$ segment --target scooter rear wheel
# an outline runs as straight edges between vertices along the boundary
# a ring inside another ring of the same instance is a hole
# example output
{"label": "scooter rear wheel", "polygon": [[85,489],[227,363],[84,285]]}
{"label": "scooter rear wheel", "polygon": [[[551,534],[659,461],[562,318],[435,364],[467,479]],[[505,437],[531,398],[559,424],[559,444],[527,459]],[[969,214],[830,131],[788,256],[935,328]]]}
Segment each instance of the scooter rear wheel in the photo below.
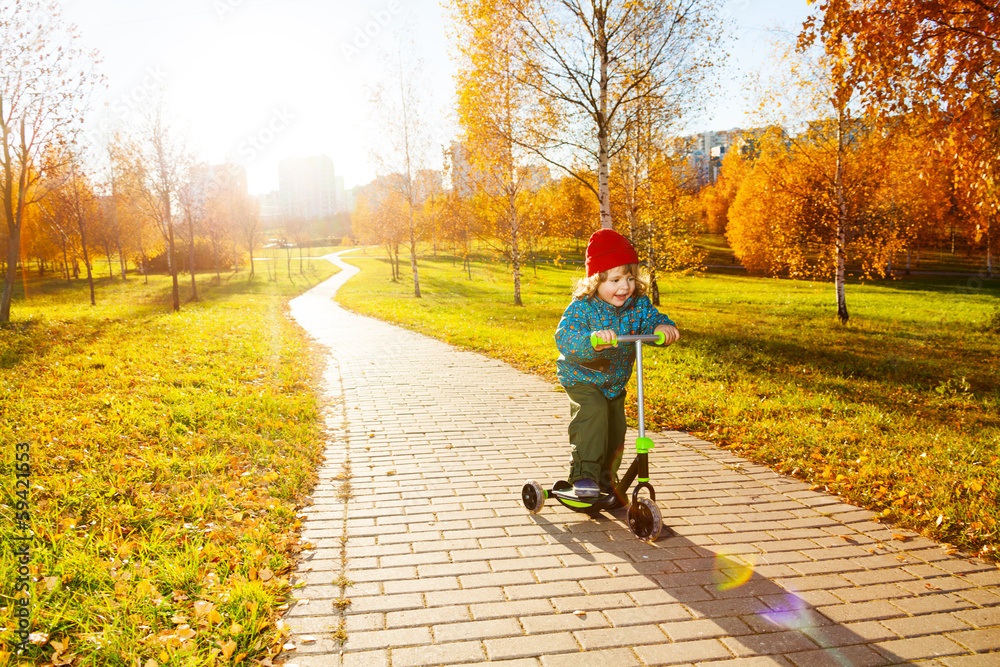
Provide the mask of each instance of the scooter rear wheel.
{"label": "scooter rear wheel", "polygon": [[529,480],[522,488],[521,496],[522,502],[526,509],[531,513],[536,513],[540,512],[544,505],[546,494],[540,485],[534,480]]}
{"label": "scooter rear wheel", "polygon": [[654,501],[648,498],[641,498],[629,506],[627,517],[628,525],[634,536],[643,541],[654,542],[658,537],[663,527],[661,515]]}

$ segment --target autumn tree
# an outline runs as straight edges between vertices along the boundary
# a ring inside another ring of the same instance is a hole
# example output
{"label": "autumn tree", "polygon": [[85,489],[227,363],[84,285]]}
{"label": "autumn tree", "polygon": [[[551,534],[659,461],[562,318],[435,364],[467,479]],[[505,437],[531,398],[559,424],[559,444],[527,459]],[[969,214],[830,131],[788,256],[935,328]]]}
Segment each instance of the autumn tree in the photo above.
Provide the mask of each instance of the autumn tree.
{"label": "autumn tree", "polygon": [[417,260],[417,243],[420,237],[416,210],[422,205],[425,196],[416,177],[417,172],[425,167],[429,149],[429,127],[426,116],[427,111],[424,99],[427,88],[422,76],[419,59],[410,51],[406,51],[402,43],[387,60],[386,77],[373,89],[372,98],[373,106],[385,129],[383,136],[385,142],[373,151],[381,175],[394,175],[385,182],[396,189],[405,202],[405,218],[413,280],[414,297],[421,298]]}
{"label": "autumn tree", "polygon": [[[1000,209],[1000,88],[997,84],[1000,71],[1000,5],[979,0],[924,1],[900,0],[826,0],[807,24],[799,42],[804,46],[819,44],[829,53],[842,59],[845,67],[863,90],[866,107],[882,116],[911,114],[931,120],[939,129],[941,154],[958,162],[956,186],[966,191],[971,210],[980,216],[987,257],[987,272],[992,273],[993,226]],[[846,40],[852,47],[845,52],[840,46]]]}
{"label": "autumn tree", "polygon": [[138,191],[146,213],[156,224],[165,243],[169,271],[172,279],[172,310],[180,311],[180,303],[177,260],[175,249],[175,220],[180,190],[185,182],[191,159],[189,152],[175,130],[167,122],[162,101],[148,113],[139,143],[140,161],[136,163],[139,170]]}
{"label": "autumn tree", "polygon": [[75,29],[61,20],[59,3],[46,0],[14,0],[0,4],[0,206],[7,233],[7,256],[3,290],[0,296],[0,324],[9,322],[16,268],[19,260],[21,234],[26,209],[46,194],[46,190],[33,187],[53,165],[43,164],[42,155],[51,145],[71,143],[81,130],[83,120],[80,110],[98,80],[92,69],[97,56],[79,46]]}
{"label": "autumn tree", "polygon": [[43,201],[47,217],[60,219],[70,226],[85,266],[91,305],[96,305],[95,290],[93,278],[92,245],[99,232],[102,214],[92,181],[84,171],[78,153],[53,159],[62,165],[59,171],[50,170],[48,179],[42,184],[48,190],[48,201]]}
{"label": "autumn tree", "polygon": [[456,33],[455,48],[458,120],[463,132],[463,142],[470,163],[469,176],[476,184],[482,212],[491,222],[488,240],[498,242],[498,249],[511,266],[514,305],[523,305],[521,294],[521,267],[529,191],[540,187],[545,179],[543,171],[529,161],[530,152],[523,147],[530,141],[535,118],[534,90],[524,83],[529,78],[528,64],[520,57],[520,29],[517,18],[524,12],[524,4],[513,0],[453,0],[452,7]]}
{"label": "autumn tree", "polygon": [[718,46],[725,30],[714,5],[706,0],[634,2],[630,0],[594,0],[584,3],[567,0],[504,0],[518,15],[520,54],[528,73],[523,80],[541,101],[548,124],[536,126],[525,147],[572,176],[581,172],[581,166],[596,171],[596,184],[582,181],[598,199],[601,227],[612,227],[609,181],[611,161],[637,134],[630,129],[637,116],[626,111],[651,101],[650,108],[658,108],[664,101],[674,114],[691,108],[699,98],[696,92],[719,57]]}
{"label": "autumn tree", "polygon": [[391,267],[391,280],[395,282],[401,279],[399,263],[399,250],[406,237],[406,221],[408,214],[408,203],[404,194],[405,186],[397,181],[402,179],[402,175],[395,174],[388,176],[380,177],[360,190],[357,195],[355,213],[352,219],[353,224],[352,233],[367,243],[380,244],[385,250]]}

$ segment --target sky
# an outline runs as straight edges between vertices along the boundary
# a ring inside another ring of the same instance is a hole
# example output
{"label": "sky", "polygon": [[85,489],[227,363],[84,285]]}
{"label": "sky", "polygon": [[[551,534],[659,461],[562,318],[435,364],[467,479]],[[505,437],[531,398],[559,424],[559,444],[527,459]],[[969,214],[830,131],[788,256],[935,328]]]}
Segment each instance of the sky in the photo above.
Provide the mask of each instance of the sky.
{"label": "sky", "polygon": [[[386,55],[404,29],[413,36],[429,91],[425,115],[435,126],[434,142],[446,147],[455,134],[450,111],[453,92],[445,12],[439,0],[172,0],[63,0],[64,18],[77,26],[83,45],[99,51],[106,87],[95,98],[96,110],[87,127],[91,138],[98,138],[111,126],[138,122],[148,101],[162,88],[178,129],[201,159],[213,164],[233,159],[247,169],[250,192],[260,194],[277,188],[278,162],[285,157],[327,154],[348,188],[369,182],[376,174],[370,148],[380,133],[370,106],[371,88],[381,79]],[[745,75],[768,64],[767,28],[795,35],[810,10],[805,0],[727,0],[721,8],[735,28],[730,60],[720,70],[719,87],[705,99],[706,114],[686,119],[685,132],[728,129],[749,124],[742,92]]]}

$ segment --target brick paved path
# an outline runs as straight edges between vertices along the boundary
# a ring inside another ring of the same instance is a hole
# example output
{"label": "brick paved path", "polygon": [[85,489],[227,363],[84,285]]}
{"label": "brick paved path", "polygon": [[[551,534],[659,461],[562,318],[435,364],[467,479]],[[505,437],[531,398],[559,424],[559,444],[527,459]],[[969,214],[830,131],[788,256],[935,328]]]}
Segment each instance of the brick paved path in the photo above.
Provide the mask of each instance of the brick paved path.
{"label": "brick paved path", "polygon": [[[299,598],[286,615],[297,650],[283,654],[295,665],[429,665],[486,663],[588,667],[600,665],[859,666],[906,663],[955,667],[1000,666],[1000,570],[994,565],[951,554],[930,540],[876,523],[872,514],[680,432],[656,434],[651,475],[664,521],[677,533],[648,546],[630,534],[620,512],[594,520],[549,501],[539,515],[528,515],[519,502],[519,489],[527,478],[550,483],[566,472],[568,401],[554,386],[493,360],[343,310],[329,300],[346,271],[293,302],[292,315],[329,349],[330,443],[311,506],[304,511],[303,538],[314,544],[301,563]],[[331,634],[342,622],[348,638],[343,647]],[[349,468],[351,496],[345,503],[341,491]],[[354,583],[341,589],[341,576]]]}

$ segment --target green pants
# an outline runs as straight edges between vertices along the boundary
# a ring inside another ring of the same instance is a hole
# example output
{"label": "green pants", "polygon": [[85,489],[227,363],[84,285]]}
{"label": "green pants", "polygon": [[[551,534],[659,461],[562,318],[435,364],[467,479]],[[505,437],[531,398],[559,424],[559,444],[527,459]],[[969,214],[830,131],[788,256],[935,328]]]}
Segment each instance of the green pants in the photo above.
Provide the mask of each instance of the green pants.
{"label": "green pants", "polygon": [[568,481],[572,483],[581,478],[589,478],[606,487],[612,487],[616,482],[618,469],[622,460],[626,427],[624,408],[626,393],[609,400],[595,385],[581,383],[565,388],[571,404],[571,421],[568,429],[572,459]]}

